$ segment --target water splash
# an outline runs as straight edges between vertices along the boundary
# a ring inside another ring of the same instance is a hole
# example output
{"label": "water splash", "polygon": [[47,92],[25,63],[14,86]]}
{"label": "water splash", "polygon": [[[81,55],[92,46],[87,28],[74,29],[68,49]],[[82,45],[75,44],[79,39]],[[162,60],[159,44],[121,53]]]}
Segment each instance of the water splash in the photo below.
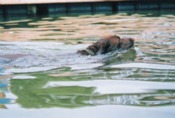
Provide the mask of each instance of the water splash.
{"label": "water splash", "polygon": [[[87,45],[82,44],[76,45],[66,45],[62,43],[58,43],[54,42],[55,43],[49,42],[45,43],[37,42],[28,42],[22,43],[18,42],[12,43],[5,42],[7,43],[2,42],[3,46],[1,46],[0,56],[3,61],[3,66],[10,67],[5,72],[18,73],[44,71],[54,69],[61,67],[70,67],[73,69],[84,69],[98,67],[102,65],[100,61],[101,60],[106,56],[102,56],[104,55],[94,57],[90,56],[82,56],[76,53],[77,50],[81,49],[86,47]],[[76,66],[80,64],[83,66]]]}

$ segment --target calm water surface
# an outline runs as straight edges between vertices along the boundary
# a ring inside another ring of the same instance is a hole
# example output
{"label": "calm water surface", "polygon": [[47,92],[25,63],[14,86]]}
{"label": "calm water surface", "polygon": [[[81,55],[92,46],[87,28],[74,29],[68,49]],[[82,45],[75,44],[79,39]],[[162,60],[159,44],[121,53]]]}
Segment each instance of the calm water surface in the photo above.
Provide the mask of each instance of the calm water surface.
{"label": "calm water surface", "polygon": [[[31,19],[16,21],[0,22],[0,112],[0,117],[5,118],[19,117],[32,118],[46,117],[54,118],[58,117],[63,118],[73,117],[80,118],[138,118],[158,118],[173,118],[175,114],[175,27],[175,15],[170,15],[152,16],[135,14],[131,15],[123,14],[118,14],[114,15],[99,15],[71,17],[47,18],[37,19]],[[77,50],[86,48],[90,44],[98,40],[101,35],[114,34],[124,37],[135,37],[135,48],[126,51],[94,56],[83,56],[76,54]]]}

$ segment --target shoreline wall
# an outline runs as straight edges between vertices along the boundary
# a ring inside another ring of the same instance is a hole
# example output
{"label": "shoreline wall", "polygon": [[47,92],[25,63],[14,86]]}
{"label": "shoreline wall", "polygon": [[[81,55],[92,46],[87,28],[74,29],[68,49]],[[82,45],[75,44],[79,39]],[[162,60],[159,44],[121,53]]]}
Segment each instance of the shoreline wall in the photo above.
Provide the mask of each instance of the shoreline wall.
{"label": "shoreline wall", "polygon": [[15,19],[18,19],[18,17],[30,18],[32,16],[39,16],[43,15],[48,16],[66,16],[73,15],[90,14],[90,15],[103,13],[106,14],[110,14],[124,12],[129,12],[133,13],[139,11],[161,12],[168,11],[170,11],[166,13],[175,13],[175,0],[153,0],[155,1],[147,0],[134,0],[130,1],[111,1],[105,2],[107,1],[97,2],[84,2],[62,3],[58,3],[38,4],[30,4],[10,5],[1,5],[0,8],[0,21]]}

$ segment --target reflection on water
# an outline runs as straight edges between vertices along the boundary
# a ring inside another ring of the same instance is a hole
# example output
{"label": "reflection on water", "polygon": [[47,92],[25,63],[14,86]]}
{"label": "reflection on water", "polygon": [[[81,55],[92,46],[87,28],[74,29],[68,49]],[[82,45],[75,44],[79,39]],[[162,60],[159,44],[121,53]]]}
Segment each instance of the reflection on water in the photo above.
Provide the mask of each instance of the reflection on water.
{"label": "reflection on water", "polygon": [[[134,14],[130,16],[125,14],[120,14],[116,15],[98,15],[73,17],[45,18],[36,21],[31,19],[27,20],[3,22],[0,31],[1,42],[0,43],[0,108],[7,108],[14,105],[21,105],[15,107],[24,109],[31,108],[44,108],[59,107],[72,108],[89,106],[106,105],[143,106],[141,107],[162,106],[169,106],[175,104],[175,89],[174,85],[175,79],[175,62],[174,58],[175,54],[175,43],[174,39],[175,33],[175,15],[163,15],[158,17],[154,16],[150,17],[143,15]],[[98,40],[100,35],[111,34],[116,34],[122,37],[132,37],[136,38],[135,48],[126,51],[115,53],[110,53],[105,55],[89,56],[81,56],[75,53],[78,50],[84,48],[94,41]]]}

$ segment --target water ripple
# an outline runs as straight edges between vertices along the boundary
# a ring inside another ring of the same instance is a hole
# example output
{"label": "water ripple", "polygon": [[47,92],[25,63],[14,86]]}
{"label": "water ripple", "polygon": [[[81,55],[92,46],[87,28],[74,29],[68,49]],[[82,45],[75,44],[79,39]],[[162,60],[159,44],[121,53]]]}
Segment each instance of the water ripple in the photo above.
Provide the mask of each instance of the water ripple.
{"label": "water ripple", "polygon": [[[71,108],[101,105],[117,105],[150,107],[155,106],[159,106],[164,107],[165,105],[169,106],[175,104],[175,89],[174,85],[175,79],[175,62],[174,58],[175,54],[175,43],[174,39],[175,33],[174,25],[175,23],[174,16],[163,15],[158,17],[151,17],[144,15],[135,14],[131,15],[123,14],[116,14],[112,15],[99,15],[68,17],[50,18],[36,20],[16,21],[3,22],[0,31],[0,103],[2,108],[7,108],[7,104],[16,109],[13,105],[19,105],[17,108],[22,107],[23,109],[32,108],[39,108],[62,107]],[[98,40],[101,35],[106,35],[109,34],[116,34],[122,37],[131,37],[135,38],[135,48],[126,51],[115,53],[110,53],[105,55],[89,56],[83,56],[76,54],[76,51],[85,48],[92,43]]]}

